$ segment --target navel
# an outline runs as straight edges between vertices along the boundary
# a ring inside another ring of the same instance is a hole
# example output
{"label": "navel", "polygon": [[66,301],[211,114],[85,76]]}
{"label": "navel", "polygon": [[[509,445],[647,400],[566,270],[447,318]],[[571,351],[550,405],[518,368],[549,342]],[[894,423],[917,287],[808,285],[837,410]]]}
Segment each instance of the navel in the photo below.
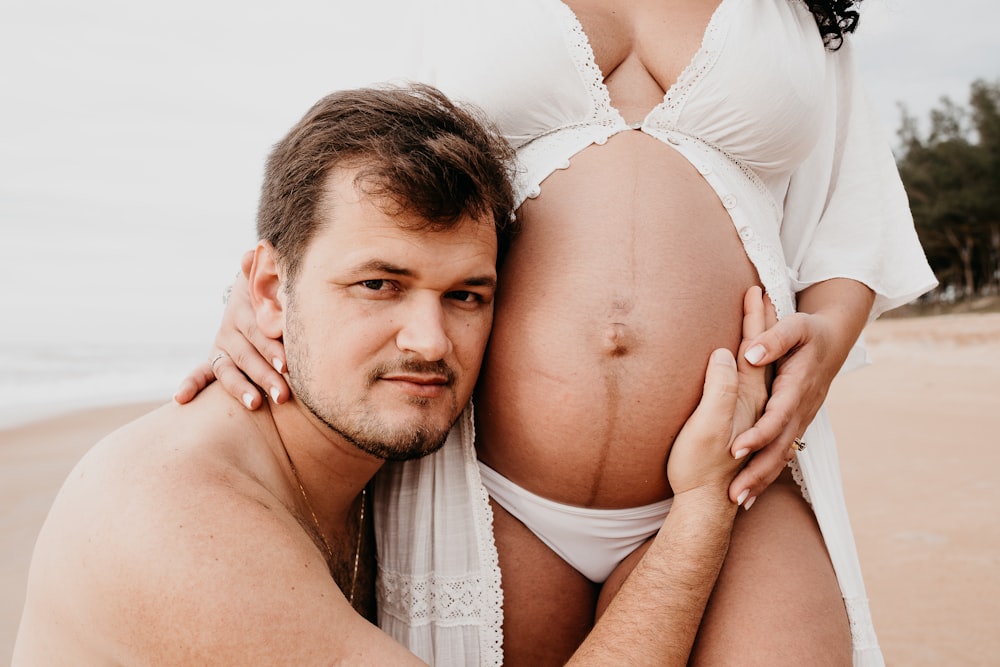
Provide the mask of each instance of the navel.
{"label": "navel", "polygon": [[620,357],[629,353],[634,343],[634,335],[626,324],[614,322],[608,325],[601,338],[602,344],[602,351],[611,357]]}

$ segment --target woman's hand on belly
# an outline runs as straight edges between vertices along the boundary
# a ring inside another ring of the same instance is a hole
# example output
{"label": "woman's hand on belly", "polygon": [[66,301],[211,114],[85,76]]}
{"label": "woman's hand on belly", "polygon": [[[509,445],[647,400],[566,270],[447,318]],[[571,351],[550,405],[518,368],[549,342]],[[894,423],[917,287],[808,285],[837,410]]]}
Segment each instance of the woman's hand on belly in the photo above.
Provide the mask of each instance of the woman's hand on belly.
{"label": "woman's hand on belly", "polygon": [[773,482],[794,454],[793,440],[802,436],[824,401],[830,386],[867,321],[874,297],[872,291],[863,284],[847,279],[832,279],[809,287],[799,295],[799,312],[783,319],[749,342],[747,355],[754,364],[761,367],[777,362],[777,372],[764,414],[753,427],[737,437],[732,449],[744,456],[754,453],[750,461],[733,482],[730,493],[733,500],[755,498]]}

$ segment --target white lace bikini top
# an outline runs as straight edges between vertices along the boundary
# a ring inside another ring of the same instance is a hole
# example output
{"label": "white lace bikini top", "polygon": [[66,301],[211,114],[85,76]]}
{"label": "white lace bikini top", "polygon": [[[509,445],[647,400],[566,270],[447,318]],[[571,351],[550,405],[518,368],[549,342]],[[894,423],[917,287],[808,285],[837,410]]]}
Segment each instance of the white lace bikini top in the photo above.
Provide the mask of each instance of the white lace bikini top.
{"label": "white lace bikini top", "polygon": [[[543,179],[586,145],[605,142],[612,134],[634,128],[665,139],[674,135],[695,138],[763,177],[788,173],[806,157],[816,140],[822,119],[825,52],[811,13],[797,0],[722,0],[709,23],[700,49],[665,96],[638,127],[630,127],[612,105],[586,34],[570,8],[557,0],[498,0],[476,7],[489,15],[480,19],[481,30],[467,30],[455,40],[440,39],[432,48],[449,53],[430,59],[437,64],[428,76],[447,92],[453,92],[486,110],[508,140],[519,150],[524,174],[519,185],[524,196],[536,193]],[[784,196],[776,185],[773,195]]]}
{"label": "white lace bikini top", "polygon": [[[773,297],[833,277],[851,277],[872,287],[877,293],[874,315],[911,299],[934,283],[914,233],[908,205],[889,146],[853,73],[849,40],[837,53],[825,49],[810,11],[801,0],[722,0],[709,21],[700,49],[661,101],[637,127],[629,126],[612,104],[587,37],[572,10],[559,0],[433,0],[428,6],[423,34],[422,78],[454,98],[481,107],[518,152],[517,201],[540,194],[544,179],[555,170],[569,167],[571,157],[591,144],[601,144],[620,131],[640,130],[679,150],[703,175],[730,212],[750,257]],[[778,305],[781,316],[795,308],[790,298]]]}

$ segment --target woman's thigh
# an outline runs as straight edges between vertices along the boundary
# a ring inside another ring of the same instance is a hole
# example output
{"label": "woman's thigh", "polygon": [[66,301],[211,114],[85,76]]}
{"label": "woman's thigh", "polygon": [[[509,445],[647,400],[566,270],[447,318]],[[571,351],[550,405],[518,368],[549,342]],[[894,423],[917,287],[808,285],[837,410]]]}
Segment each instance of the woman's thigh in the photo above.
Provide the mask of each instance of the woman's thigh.
{"label": "woman's thigh", "polygon": [[528,665],[532,666],[563,665],[587,635],[593,624],[597,587],[553,552],[519,521],[493,502],[494,531],[498,552],[502,581],[504,616],[504,665],[509,666]]}
{"label": "woman's thigh", "polygon": [[816,520],[787,469],[747,512],[741,509],[735,524],[730,548],[715,588],[709,601],[691,661],[694,665],[851,665],[852,647],[849,623],[838,583]]}

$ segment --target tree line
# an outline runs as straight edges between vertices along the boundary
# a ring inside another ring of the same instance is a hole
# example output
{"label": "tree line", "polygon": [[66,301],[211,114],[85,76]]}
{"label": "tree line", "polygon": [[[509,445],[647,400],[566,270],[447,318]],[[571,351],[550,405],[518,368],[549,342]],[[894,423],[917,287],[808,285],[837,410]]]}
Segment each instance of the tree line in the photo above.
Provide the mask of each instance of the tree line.
{"label": "tree line", "polygon": [[918,122],[901,104],[902,122],[897,134],[901,143],[895,157],[908,195],[917,231],[931,265],[942,286],[936,291],[937,298],[966,299],[982,295],[1000,294],[1000,81],[977,80],[972,84],[968,106],[960,106],[945,96],[930,113],[929,130],[921,132]]}

